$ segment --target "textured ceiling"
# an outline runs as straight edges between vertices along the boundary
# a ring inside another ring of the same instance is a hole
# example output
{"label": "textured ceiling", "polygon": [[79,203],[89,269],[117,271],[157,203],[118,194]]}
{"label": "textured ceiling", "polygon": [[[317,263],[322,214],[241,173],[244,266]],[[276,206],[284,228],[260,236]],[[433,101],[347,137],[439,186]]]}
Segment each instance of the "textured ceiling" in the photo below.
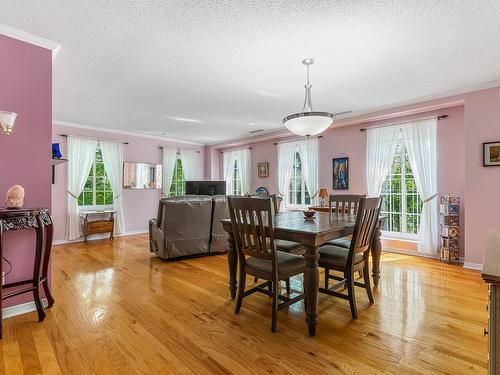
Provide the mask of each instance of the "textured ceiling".
{"label": "textured ceiling", "polygon": [[335,112],[352,109],[359,113],[498,80],[500,69],[500,1],[242,1],[186,1],[0,0],[0,23],[55,41],[63,45],[54,64],[54,119],[114,129],[159,132],[174,138],[206,143],[241,137],[256,129],[275,130],[282,128],[282,116],[301,110],[305,71],[300,62],[304,57],[313,57],[316,61],[311,70],[314,109]]}

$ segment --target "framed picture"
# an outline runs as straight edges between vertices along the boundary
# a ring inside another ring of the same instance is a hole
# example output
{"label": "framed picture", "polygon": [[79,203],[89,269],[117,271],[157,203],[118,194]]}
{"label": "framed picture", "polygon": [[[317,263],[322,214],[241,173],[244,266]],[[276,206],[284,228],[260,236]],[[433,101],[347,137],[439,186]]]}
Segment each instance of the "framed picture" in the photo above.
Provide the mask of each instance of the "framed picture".
{"label": "framed picture", "polygon": [[500,141],[496,142],[483,143],[483,166],[500,166]]}
{"label": "framed picture", "polygon": [[348,169],[349,165],[349,157],[342,157],[340,158],[333,158],[333,189],[342,190],[347,190],[349,187],[349,173]]}
{"label": "framed picture", "polygon": [[269,166],[268,162],[262,162],[258,163],[258,177],[260,178],[265,177],[269,177]]}

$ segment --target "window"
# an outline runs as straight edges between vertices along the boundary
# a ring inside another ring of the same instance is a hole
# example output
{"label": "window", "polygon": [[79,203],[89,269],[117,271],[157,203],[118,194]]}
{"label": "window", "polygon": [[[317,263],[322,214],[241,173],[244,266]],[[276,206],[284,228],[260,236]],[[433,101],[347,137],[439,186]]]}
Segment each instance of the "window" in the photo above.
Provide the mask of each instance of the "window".
{"label": "window", "polygon": [[170,197],[176,196],[183,195],[185,194],[185,179],[182,167],[182,164],[179,153],[177,153],[177,158],[172,179],[170,191]]}
{"label": "window", "polygon": [[383,186],[381,195],[383,198],[383,203],[381,213],[387,214],[388,218],[385,222],[382,230],[390,232],[395,232],[411,239],[416,238],[419,228],[423,203],[417,190],[413,174],[411,169],[406,150],[403,143],[399,142],[397,146],[396,151],[391,170]]}
{"label": "window", "polygon": [[235,195],[242,195],[242,189],[240,172],[239,170],[237,161],[235,159],[234,163],[233,174],[233,189],[232,194]]}
{"label": "window", "polygon": [[301,159],[299,153],[295,151],[295,157],[294,162],[293,169],[290,181],[290,187],[288,201],[290,205],[310,205],[311,201],[309,193],[302,175],[302,168]]}
{"label": "window", "polygon": [[109,206],[113,204],[113,194],[111,185],[106,173],[102,157],[101,149],[97,149],[95,155],[95,159],[86,181],[84,188],[78,199],[78,206]]}

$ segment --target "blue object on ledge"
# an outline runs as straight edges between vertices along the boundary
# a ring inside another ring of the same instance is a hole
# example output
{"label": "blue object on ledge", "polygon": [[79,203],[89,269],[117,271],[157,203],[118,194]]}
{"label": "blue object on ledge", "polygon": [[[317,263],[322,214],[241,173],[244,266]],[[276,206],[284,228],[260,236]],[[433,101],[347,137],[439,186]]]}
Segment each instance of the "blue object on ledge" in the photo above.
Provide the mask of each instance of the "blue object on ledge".
{"label": "blue object on ledge", "polygon": [[60,150],[60,146],[59,143],[53,143],[52,146],[52,158],[60,159],[62,156],[62,154]]}

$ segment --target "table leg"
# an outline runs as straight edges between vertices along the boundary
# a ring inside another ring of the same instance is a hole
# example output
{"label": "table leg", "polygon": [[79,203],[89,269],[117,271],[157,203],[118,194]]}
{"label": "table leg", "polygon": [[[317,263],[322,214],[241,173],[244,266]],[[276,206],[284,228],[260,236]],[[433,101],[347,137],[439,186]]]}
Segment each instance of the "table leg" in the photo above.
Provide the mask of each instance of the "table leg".
{"label": "table leg", "polygon": [[375,288],[378,287],[379,283],[380,275],[380,263],[382,246],[381,243],[381,231],[380,226],[376,226],[371,246],[372,266],[372,275]]}
{"label": "table leg", "polygon": [[319,280],[319,273],[318,264],[319,256],[318,247],[308,247],[305,255],[306,263],[306,267],[304,277],[304,285],[306,301],[306,319],[308,326],[309,336],[315,336],[318,319],[318,306]]}
{"label": "table leg", "polygon": [[51,253],[52,242],[53,238],[53,226],[52,222],[45,226],[46,232],[44,255],[42,266],[42,278],[44,281],[42,284],[44,291],[46,297],[48,302],[48,308],[52,307],[55,301],[51,294],[50,289],[48,283],[48,270]]}
{"label": "table leg", "polygon": [[237,272],[237,257],[234,239],[232,232],[228,232],[229,236],[228,237],[228,248],[227,257],[229,269],[229,287],[231,294],[231,298],[235,300],[237,288],[236,274]]}
{"label": "table leg", "polygon": [[45,313],[41,302],[39,289],[40,285],[40,268],[42,263],[43,247],[43,237],[44,225],[41,220],[39,215],[36,216],[37,223],[37,227],[35,228],[36,234],[36,245],[34,265],[33,280],[33,296],[35,304],[38,313],[38,317],[39,323],[43,321],[45,317]]}

